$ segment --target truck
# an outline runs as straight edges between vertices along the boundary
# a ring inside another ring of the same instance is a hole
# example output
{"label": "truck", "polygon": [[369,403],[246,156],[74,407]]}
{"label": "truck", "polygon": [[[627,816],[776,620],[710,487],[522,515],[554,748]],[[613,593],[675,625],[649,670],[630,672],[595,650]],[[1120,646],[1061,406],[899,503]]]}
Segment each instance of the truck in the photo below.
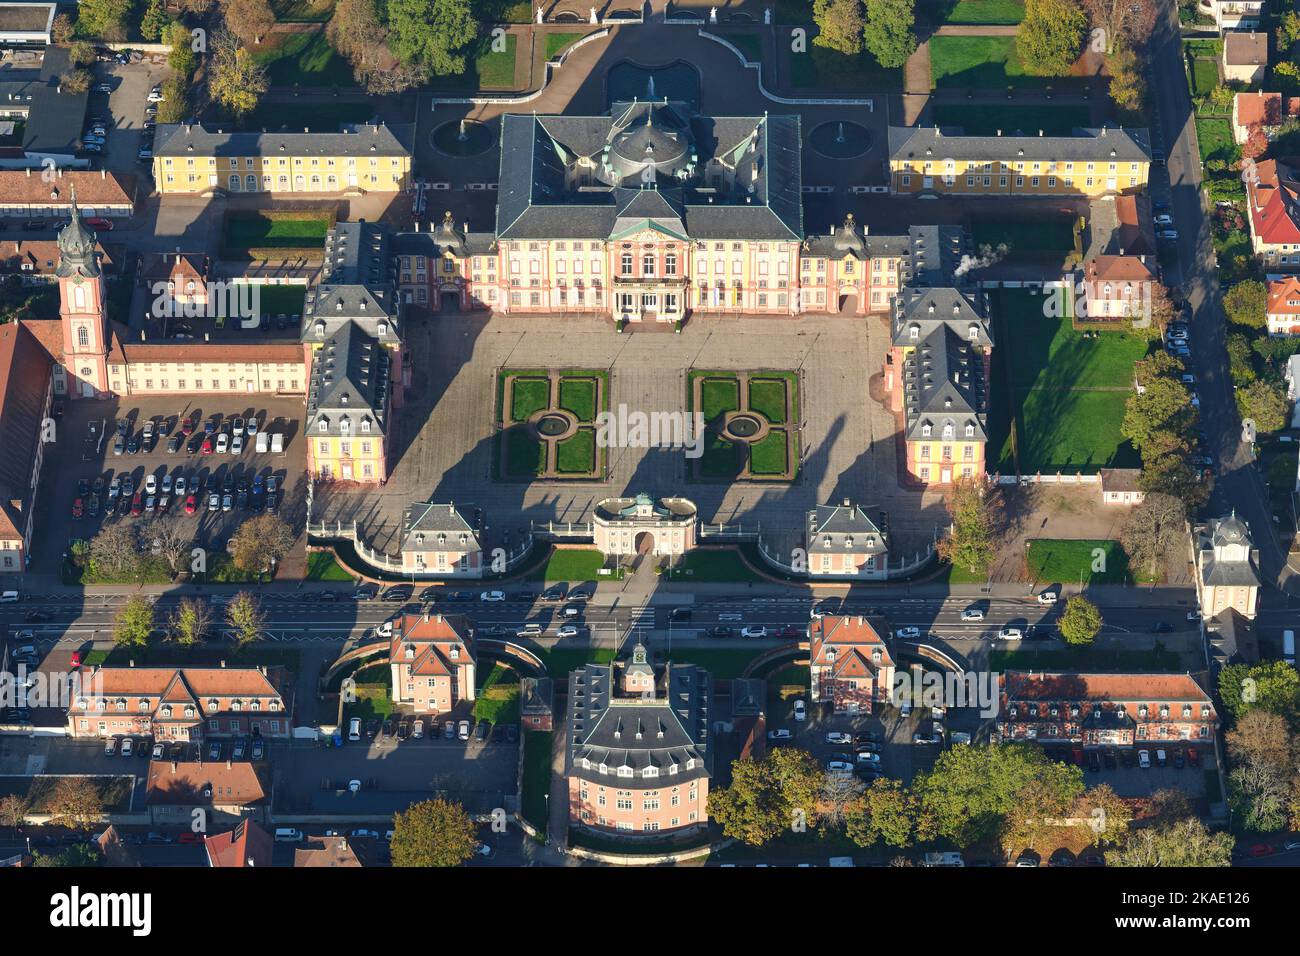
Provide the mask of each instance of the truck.
{"label": "truck", "polygon": [[255,452],[258,454],[267,454],[269,441],[267,432],[258,431],[255,436]]}
{"label": "truck", "polygon": [[965,867],[965,862],[960,852],[931,852],[924,854],[922,865],[926,867]]}
{"label": "truck", "polygon": [[1286,663],[1294,667],[1296,663],[1295,652],[1295,634],[1293,629],[1286,629],[1283,633],[1283,658]]}

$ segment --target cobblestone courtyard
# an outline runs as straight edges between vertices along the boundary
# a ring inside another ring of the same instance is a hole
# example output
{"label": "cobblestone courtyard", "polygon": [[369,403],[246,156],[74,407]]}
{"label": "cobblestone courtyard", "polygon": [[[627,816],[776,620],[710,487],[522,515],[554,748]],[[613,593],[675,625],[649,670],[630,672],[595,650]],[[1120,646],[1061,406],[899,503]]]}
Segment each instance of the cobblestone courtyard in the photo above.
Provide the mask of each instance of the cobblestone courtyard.
{"label": "cobblestone courtyard", "polygon": [[[702,520],[798,529],[812,505],[845,498],[887,511],[897,547],[907,554],[928,543],[946,518],[941,494],[899,488],[894,416],[868,397],[868,378],[879,374],[888,342],[884,322],[878,318],[806,317],[793,321],[753,318],[695,321],[678,334],[657,329],[619,333],[590,318],[453,315],[412,319],[406,330],[415,367],[412,396],[398,417],[393,476],[379,492],[338,486],[317,489],[316,518],[357,522],[372,545],[395,553],[403,508],[414,500],[452,501],[482,507],[494,536],[536,521],[586,521],[601,498],[645,491],[655,495],[681,494],[697,502]],[[750,482],[727,485],[687,482],[687,461],[681,449],[611,448],[609,481],[508,483],[493,480],[493,412],[498,368],[518,366],[609,368],[611,407],[647,412],[685,412],[688,369],[785,369],[802,373],[802,436],[806,458],[794,484]]]}

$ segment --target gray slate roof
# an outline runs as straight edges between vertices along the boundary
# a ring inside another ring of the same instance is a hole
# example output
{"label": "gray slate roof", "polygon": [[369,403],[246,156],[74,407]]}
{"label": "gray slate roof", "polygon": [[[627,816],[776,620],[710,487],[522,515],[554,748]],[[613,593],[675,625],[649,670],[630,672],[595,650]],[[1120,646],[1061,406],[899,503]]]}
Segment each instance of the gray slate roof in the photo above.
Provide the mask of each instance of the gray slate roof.
{"label": "gray slate roof", "polygon": [[[307,403],[307,434],[309,438],[321,435],[348,436],[362,440],[368,435],[380,439],[387,429],[391,384],[391,356],[389,350],[354,323],[348,323],[327,339],[325,346],[314,353]],[[369,431],[363,430],[363,423],[369,420]]]}
{"label": "gray slate roof", "polygon": [[[992,346],[993,342],[984,307],[983,293],[976,291],[968,293],[952,287],[928,288],[907,287],[900,290],[893,302],[892,344],[899,347],[913,345],[927,339],[940,327],[950,328],[960,338],[986,348]],[[970,337],[972,327],[976,331],[975,338]]]}
{"label": "gray slate roof", "polygon": [[258,156],[391,157],[410,156],[410,151],[385,124],[344,124],[337,133],[280,131],[262,132],[236,132],[207,128],[201,124],[158,124],[154,142],[154,155],[159,156],[226,156],[241,157]]}
{"label": "gray slate roof", "polygon": [[325,261],[318,279],[309,289],[305,298],[301,337],[303,341],[321,342],[333,336],[345,325],[355,323],[370,336],[391,344],[399,342],[398,303],[392,273],[394,266],[389,249],[389,235],[386,225],[361,221],[339,221],[326,237]]}
{"label": "gray slate roof", "polygon": [[842,505],[819,505],[808,513],[807,531],[808,535],[806,544],[808,552],[852,554],[879,554],[887,552],[888,548],[883,532],[867,515],[861,506],[845,501]]}
{"label": "gray slate roof", "polygon": [[[942,440],[944,426],[953,426],[952,440],[973,440],[965,434],[967,426],[972,426],[974,440],[986,441],[987,384],[984,379],[983,356],[947,325],[942,325],[923,339],[920,345],[909,354],[904,367],[905,439],[910,440]],[[930,425],[930,436],[924,434],[925,425]]]}
{"label": "gray slate roof", "polygon": [[962,127],[891,127],[888,132],[890,160],[915,159],[982,161],[1148,162],[1151,158],[1149,135],[1147,129],[1101,128],[1074,128],[1070,136],[1005,135],[1001,136],[968,136]]}
{"label": "gray slate roof", "polygon": [[[403,523],[402,551],[424,551],[435,549],[440,535],[445,535],[448,543],[456,550],[481,551],[479,532],[465,516],[463,511],[451,503],[420,502],[407,507]],[[467,539],[465,545],[459,544],[461,534]],[[416,542],[416,535],[423,535],[423,543]]]}

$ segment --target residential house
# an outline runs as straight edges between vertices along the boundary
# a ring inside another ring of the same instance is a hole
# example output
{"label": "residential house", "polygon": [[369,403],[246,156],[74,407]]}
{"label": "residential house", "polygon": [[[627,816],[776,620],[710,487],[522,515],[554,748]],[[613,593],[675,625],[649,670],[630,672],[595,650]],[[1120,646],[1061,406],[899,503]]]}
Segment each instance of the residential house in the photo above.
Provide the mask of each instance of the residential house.
{"label": "residential house", "polygon": [[1090,203],[1087,222],[1088,240],[1085,259],[1091,259],[1101,255],[1134,256],[1153,256],[1157,253],[1151,206],[1147,194],[1105,196],[1093,199]]}
{"label": "residential house", "polygon": [[1300,189],[1290,168],[1274,160],[1267,160],[1253,165],[1254,175],[1246,178],[1247,212],[1253,251],[1268,274],[1285,274],[1300,273]]}
{"label": "residential house", "polygon": [[520,680],[520,702],[519,706],[520,722],[525,731],[549,731],[553,730],[554,688],[552,679],[548,677],[537,678],[525,677]]}
{"label": "residential house", "polygon": [[264,763],[244,761],[184,762],[154,760],[149,763],[145,791],[145,805],[154,824],[188,827],[198,813],[204,813],[209,827],[237,823],[247,818],[264,823],[268,816],[271,790]]}
{"label": "residential house", "polygon": [[153,142],[153,179],[160,194],[202,194],[220,190],[278,195],[321,193],[397,193],[408,188],[411,169],[411,152],[385,124],[344,124],[338,132],[249,131],[234,132],[190,122],[178,124],[158,124]]}
{"label": "residential house", "polygon": [[1226,34],[1223,39],[1222,72],[1224,82],[1234,82],[1252,85],[1262,82],[1268,63],[1268,33],[1234,31]]}
{"label": "residential house", "polygon": [[[435,312],[481,310],[489,307],[488,296],[496,300],[498,263],[496,236],[493,232],[472,232],[467,221],[458,227],[448,210],[438,228],[425,232],[394,234],[391,250],[397,264],[398,291],[403,303],[429,309]],[[564,305],[577,305],[566,296]]]}
{"label": "residential house", "polygon": [[[48,187],[41,177],[49,171],[85,170],[90,162],[82,150],[84,122],[90,91],[88,87],[75,92],[60,79],[72,70],[69,47],[51,45],[37,55],[22,54],[7,56],[0,63],[0,123],[13,124],[0,128],[0,169],[37,171],[33,179]],[[0,200],[0,211],[6,204]]]}
{"label": "residential house", "polygon": [[[58,243],[54,240],[0,240],[0,278],[17,275],[25,285],[39,285],[55,281],[59,257]],[[110,273],[114,270],[115,264],[100,244],[96,243],[96,255],[103,270]]]}
{"label": "residential house", "polygon": [[460,615],[425,614],[403,614],[394,620],[390,642],[390,662],[393,703],[411,707],[415,714],[446,715],[463,702],[472,702],[475,698],[476,653],[470,621]]}
{"label": "residential house", "polygon": [[712,775],[711,708],[713,689],[711,674],[696,665],[667,663],[658,675],[642,644],[635,645],[631,658],[606,664],[589,663],[569,674],[564,775],[567,781],[570,823],[605,834],[631,837],[692,832],[706,826],[708,787]]}
{"label": "residential house", "polygon": [[270,834],[251,819],[244,819],[231,830],[206,836],[204,842],[209,868],[251,868],[271,866],[274,842]]}
{"label": "residential house", "polygon": [[1258,550],[1253,547],[1248,526],[1233,513],[1198,525],[1193,529],[1194,571],[1200,612],[1203,620],[1208,621],[1231,609],[1250,621],[1256,617],[1260,584],[1258,569]]}
{"label": "residential house", "polygon": [[131,735],[150,737],[158,741],[202,741],[208,738],[256,736],[286,740],[292,733],[292,680],[281,667],[88,667],[83,671],[67,714],[68,737],[77,738]]}
{"label": "residential house", "polygon": [[886,640],[877,626],[883,622],[862,616],[827,615],[813,620],[809,628],[810,696],[814,703],[831,703],[836,714],[871,714],[877,706],[889,703],[894,684],[895,662]]}
{"label": "residential house", "polygon": [[156,308],[167,310],[163,314],[180,316],[208,314],[209,296],[208,286],[211,273],[211,259],[202,253],[185,253],[178,251],[148,257],[138,272],[154,297],[162,300]]}
{"label": "residential house", "polygon": [[303,842],[295,847],[293,867],[298,868],[359,868],[363,866],[362,856],[356,841],[344,836],[307,836]]}
{"label": "residential house", "polygon": [[1251,30],[1260,26],[1262,20],[1264,4],[1263,0],[1198,0],[1198,10],[1213,18],[1217,28],[1220,32],[1236,30]]}
{"label": "residential house", "polygon": [[407,507],[404,516],[400,552],[404,573],[415,575],[435,575],[449,577],[481,578],[484,572],[484,559],[481,533],[481,513],[476,509],[459,508],[453,503],[420,502]]}
{"label": "residential house", "polygon": [[815,578],[851,577],[861,579],[885,579],[887,570],[888,540],[885,530],[874,522],[861,506],[844,499],[840,505],[820,505],[808,512],[806,547],[808,574]]}
{"label": "residential house", "polygon": [[1108,505],[1134,505],[1142,503],[1146,494],[1140,486],[1141,469],[1127,468],[1101,468],[1100,473],[1100,484],[1102,503]]}
{"label": "residential house", "polygon": [[1098,255],[1084,262],[1083,303],[1083,318],[1091,321],[1134,320],[1141,321],[1149,318],[1154,284],[1158,281],[1156,273],[1145,256],[1131,255]]}
{"label": "residential house", "polygon": [[1233,97],[1232,116],[1233,139],[1239,145],[1244,145],[1256,129],[1261,131],[1270,139],[1281,124],[1285,116],[1294,115],[1298,101],[1290,96],[1284,99],[1280,93],[1258,92],[1238,92]]}
{"label": "residential house", "polygon": [[968,135],[961,127],[890,127],[888,133],[889,163],[892,193],[905,195],[1032,196],[1093,196],[1140,193],[1146,188],[1151,156],[1148,132],[1144,129],[1076,128],[1067,136],[1026,135],[1006,130],[995,136]]}
{"label": "residential house", "polygon": [[1148,747],[1182,741],[1212,747],[1217,727],[1217,713],[1210,695],[1191,674],[1108,674],[1023,672],[1012,671],[1002,675],[997,729],[1001,742],[1073,743],[1088,747]]}
{"label": "residential house", "polygon": [[1300,335],[1300,278],[1293,276],[1269,281],[1267,287],[1268,291],[1266,313],[1268,332],[1272,336]]}

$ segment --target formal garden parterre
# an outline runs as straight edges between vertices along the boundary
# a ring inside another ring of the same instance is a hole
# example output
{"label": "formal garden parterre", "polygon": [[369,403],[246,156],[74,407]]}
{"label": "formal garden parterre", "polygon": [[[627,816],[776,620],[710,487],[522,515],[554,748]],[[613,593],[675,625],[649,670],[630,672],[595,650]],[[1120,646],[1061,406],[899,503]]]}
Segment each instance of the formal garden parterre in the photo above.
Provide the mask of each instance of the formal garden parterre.
{"label": "formal garden parterre", "polygon": [[543,479],[578,480],[604,479],[607,450],[597,447],[597,415],[609,408],[609,372],[602,370],[501,369],[497,375],[496,443],[496,472],[498,479],[527,481]]}
{"label": "formal garden parterre", "polygon": [[800,461],[799,373],[788,371],[751,371],[691,370],[687,377],[687,411],[702,413],[706,429],[702,455],[691,461],[691,476],[694,480],[717,481],[751,480],[766,481],[792,481],[796,477]]}

